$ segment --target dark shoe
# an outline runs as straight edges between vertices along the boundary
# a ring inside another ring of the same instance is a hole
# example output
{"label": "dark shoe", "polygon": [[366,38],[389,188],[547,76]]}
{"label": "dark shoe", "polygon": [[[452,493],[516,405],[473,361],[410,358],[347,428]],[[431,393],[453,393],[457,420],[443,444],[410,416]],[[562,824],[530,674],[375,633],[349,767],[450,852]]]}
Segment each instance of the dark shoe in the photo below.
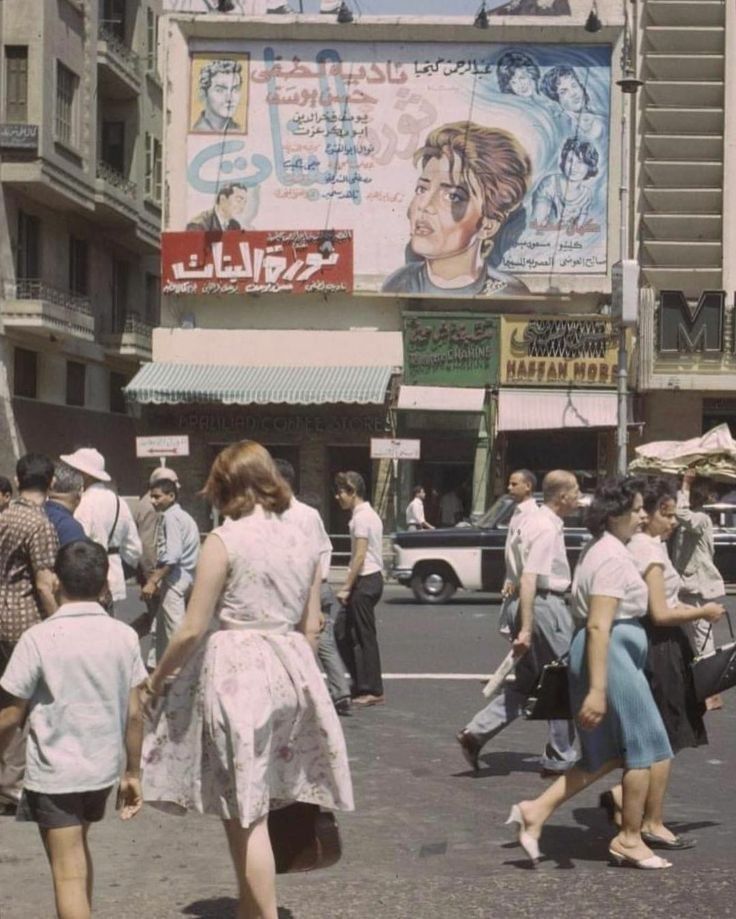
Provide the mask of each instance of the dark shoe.
{"label": "dark shoe", "polygon": [[352,715],[352,700],[348,697],[344,697],[337,700],[334,704],[337,714],[343,717],[348,717]]}
{"label": "dark shoe", "polygon": [[4,802],[0,802],[0,816],[15,816],[17,812],[18,805],[16,803]]}
{"label": "dark shoe", "polygon": [[555,779],[565,774],[565,770],[556,771],[543,767],[540,772],[540,777],[543,779]]}
{"label": "dark shoe", "polygon": [[696,845],[696,841],[684,836],[677,836],[671,841],[645,831],[641,831],[641,838],[650,848],[657,849],[675,850],[692,848]]}
{"label": "dark shoe", "polygon": [[482,746],[479,740],[467,730],[463,729],[456,736],[456,741],[460,744],[462,751],[464,757],[474,771],[479,771],[480,767],[479,756]]}
{"label": "dark shoe", "polygon": [[351,703],[355,706],[365,707],[385,704],[385,695],[363,694],[353,698]]}
{"label": "dark shoe", "polygon": [[268,9],[265,11],[269,14],[274,14],[279,15],[290,14],[294,12],[287,3],[285,3],[276,8]]}

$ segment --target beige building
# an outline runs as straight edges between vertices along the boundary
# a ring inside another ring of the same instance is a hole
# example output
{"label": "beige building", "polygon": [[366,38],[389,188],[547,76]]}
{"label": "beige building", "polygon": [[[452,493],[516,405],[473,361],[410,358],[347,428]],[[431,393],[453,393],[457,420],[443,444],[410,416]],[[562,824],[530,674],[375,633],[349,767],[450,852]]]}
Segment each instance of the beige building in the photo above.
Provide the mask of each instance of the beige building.
{"label": "beige building", "polygon": [[141,362],[151,358],[151,329],[159,323],[159,248],[162,195],[162,86],[158,50],[159,0],[69,0],[28,4],[26,0],[5,0],[0,6],[0,344],[0,470],[9,475],[18,454],[33,449],[56,455],[82,445],[96,445],[106,453],[109,466],[123,493],[137,493],[138,484],[134,458],[135,420],[128,414],[122,390]]}
{"label": "beige building", "polygon": [[636,204],[642,291],[641,295],[638,386],[643,410],[645,440],[692,438],[725,420],[736,433],[736,357],[734,353],[734,297],[736,273],[733,261],[734,229],[736,106],[734,71],[736,64],[736,15],[732,4],[717,2],[680,3],[651,0],[636,5],[638,19],[636,33],[639,72],[644,84],[638,99]]}

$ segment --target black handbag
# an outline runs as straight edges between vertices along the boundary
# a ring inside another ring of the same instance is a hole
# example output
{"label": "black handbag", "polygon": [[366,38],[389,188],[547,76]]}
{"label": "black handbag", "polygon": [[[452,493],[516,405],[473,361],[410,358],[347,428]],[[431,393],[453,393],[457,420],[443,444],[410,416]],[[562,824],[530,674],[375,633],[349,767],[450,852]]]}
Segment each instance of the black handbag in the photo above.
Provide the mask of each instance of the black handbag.
{"label": "black handbag", "polygon": [[[710,653],[697,656],[691,662],[691,666],[696,696],[701,702],[708,698],[736,685],[736,642],[729,614],[726,613],[730,633],[732,641]],[[712,629],[712,623],[707,635],[710,636]]]}
{"label": "black handbag", "polygon": [[285,807],[269,811],[268,827],[277,874],[308,871],[329,867],[339,860],[342,852],[341,843],[337,822],[332,812],[321,810],[317,805],[296,802]]}
{"label": "black handbag", "polygon": [[524,717],[529,720],[572,719],[572,715],[569,691],[567,655],[544,666],[536,686],[528,697],[523,710]]}

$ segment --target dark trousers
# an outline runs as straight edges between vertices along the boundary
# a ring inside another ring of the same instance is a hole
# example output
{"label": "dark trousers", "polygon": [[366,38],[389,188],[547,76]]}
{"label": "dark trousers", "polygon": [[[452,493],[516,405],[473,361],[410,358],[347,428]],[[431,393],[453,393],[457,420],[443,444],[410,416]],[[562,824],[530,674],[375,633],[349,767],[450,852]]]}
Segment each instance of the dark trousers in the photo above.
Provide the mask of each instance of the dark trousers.
{"label": "dark trousers", "polygon": [[340,653],[352,678],[352,695],[370,694],[383,695],[380,657],[375,618],[375,607],[383,592],[383,577],[380,572],[358,577],[354,585],[347,606],[335,625],[335,635]]}
{"label": "dark trousers", "polygon": [[[25,755],[27,731],[27,721],[25,726],[12,737],[0,759],[0,804],[11,803],[17,803],[20,797],[25,769]],[[2,677],[16,644],[15,642],[0,641],[0,677]],[[0,711],[10,704],[13,697],[0,688]]]}

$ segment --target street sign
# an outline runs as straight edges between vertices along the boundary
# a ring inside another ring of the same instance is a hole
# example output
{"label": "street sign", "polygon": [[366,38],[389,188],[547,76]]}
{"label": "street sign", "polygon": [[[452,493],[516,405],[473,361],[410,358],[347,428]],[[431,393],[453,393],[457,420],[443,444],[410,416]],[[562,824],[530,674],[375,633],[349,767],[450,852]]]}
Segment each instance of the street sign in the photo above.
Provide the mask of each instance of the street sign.
{"label": "street sign", "polygon": [[171,436],[156,436],[136,437],[136,457],[141,458],[182,457],[189,455],[189,435],[173,435]]}
{"label": "street sign", "polygon": [[418,439],[404,439],[372,438],[370,454],[372,459],[413,460],[418,460],[420,457],[420,445],[421,441]]}

